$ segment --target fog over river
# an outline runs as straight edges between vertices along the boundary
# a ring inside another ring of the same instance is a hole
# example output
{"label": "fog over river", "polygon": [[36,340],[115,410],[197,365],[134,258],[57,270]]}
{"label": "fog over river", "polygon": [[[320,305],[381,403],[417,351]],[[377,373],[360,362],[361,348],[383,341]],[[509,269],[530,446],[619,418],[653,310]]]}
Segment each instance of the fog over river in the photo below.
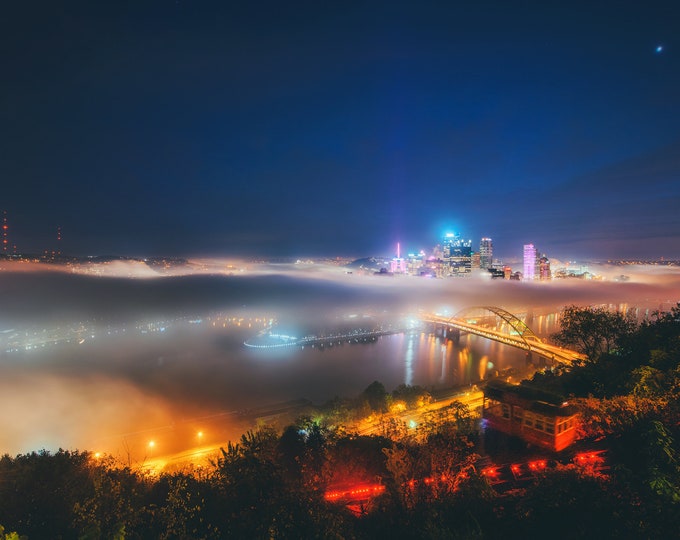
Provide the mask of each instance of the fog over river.
{"label": "fog over river", "polygon": [[[320,404],[336,396],[354,397],[376,379],[390,391],[402,383],[438,388],[470,384],[497,371],[524,365],[524,352],[465,335],[457,345],[420,331],[383,336],[373,343],[336,346],[324,349],[295,347],[266,351],[245,348],[242,344],[272,321],[292,332],[332,326],[352,316],[398,319],[416,315],[421,310],[456,312],[468,306],[491,305],[529,317],[528,324],[543,337],[556,330],[554,314],[567,304],[637,308],[641,316],[656,309],[668,309],[680,300],[680,273],[676,267],[626,267],[627,281],[556,280],[548,283],[523,283],[489,279],[484,276],[442,280],[350,274],[338,267],[315,265],[248,265],[243,272],[227,271],[225,261],[211,260],[162,276],[123,265],[107,277],[76,273],[67,268],[3,263],[0,278],[0,453],[16,454],[44,448],[92,449],[121,454],[127,441],[146,433],[163,433],[184,425],[188,432],[208,417],[229,424],[238,410],[303,398]],[[622,273],[621,268],[591,269],[609,279]]]}

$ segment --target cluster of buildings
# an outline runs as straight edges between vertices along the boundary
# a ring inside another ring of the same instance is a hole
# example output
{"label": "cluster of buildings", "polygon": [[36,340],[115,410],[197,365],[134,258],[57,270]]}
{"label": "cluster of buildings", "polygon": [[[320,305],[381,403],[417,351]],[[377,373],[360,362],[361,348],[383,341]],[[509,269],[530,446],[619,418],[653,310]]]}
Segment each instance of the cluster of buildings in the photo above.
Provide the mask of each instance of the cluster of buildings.
{"label": "cluster of buildings", "polygon": [[499,260],[493,258],[493,242],[491,238],[482,238],[477,250],[473,250],[472,241],[454,233],[446,233],[439,244],[434,247],[429,255],[422,251],[401,256],[401,248],[397,244],[397,254],[381,272],[382,273],[416,275],[442,278],[446,277],[463,276],[471,274],[473,270],[488,271],[492,278],[515,280],[548,280],[552,278],[549,258],[544,254],[540,254],[533,244],[524,245],[523,272],[514,272],[510,266],[505,265]]}

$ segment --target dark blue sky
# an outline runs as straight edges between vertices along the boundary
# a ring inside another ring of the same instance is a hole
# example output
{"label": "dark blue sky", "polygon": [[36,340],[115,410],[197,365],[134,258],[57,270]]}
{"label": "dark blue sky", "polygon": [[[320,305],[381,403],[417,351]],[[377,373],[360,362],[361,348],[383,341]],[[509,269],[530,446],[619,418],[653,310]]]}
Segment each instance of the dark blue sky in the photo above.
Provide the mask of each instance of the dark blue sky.
{"label": "dark blue sky", "polygon": [[163,1],[59,2],[27,0],[4,6],[0,24],[0,56],[3,73],[0,89],[0,207],[9,213],[11,239],[22,252],[54,248],[57,225],[63,227],[62,251],[79,254],[182,255],[202,254],[317,255],[387,255],[398,240],[408,249],[430,248],[448,228],[478,243],[481,236],[492,236],[498,256],[520,257],[523,243],[533,242],[543,252],[556,257],[680,257],[680,5],[677,1],[547,2],[476,1],[460,2],[289,2]]}

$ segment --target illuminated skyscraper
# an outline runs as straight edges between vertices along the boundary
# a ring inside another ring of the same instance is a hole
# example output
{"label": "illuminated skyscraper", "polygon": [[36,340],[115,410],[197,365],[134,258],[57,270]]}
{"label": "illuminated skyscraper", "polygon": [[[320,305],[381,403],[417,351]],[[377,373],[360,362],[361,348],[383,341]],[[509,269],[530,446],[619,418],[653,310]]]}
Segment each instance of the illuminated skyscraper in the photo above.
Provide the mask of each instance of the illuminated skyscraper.
{"label": "illuminated skyscraper", "polygon": [[488,269],[492,267],[493,261],[493,253],[492,238],[482,238],[480,244],[479,252],[480,256],[480,268],[484,269]]}
{"label": "illuminated skyscraper", "polygon": [[523,280],[534,280],[537,276],[536,277],[537,250],[533,244],[525,244],[523,252]]}
{"label": "illuminated skyscraper", "polygon": [[539,278],[541,281],[546,280],[551,280],[551,276],[550,261],[544,254],[539,260]]}
{"label": "illuminated skyscraper", "polygon": [[446,268],[446,274],[451,275],[461,275],[470,274],[472,267],[472,259],[471,240],[463,240],[460,236],[453,233],[447,233],[443,240],[443,261]]}
{"label": "illuminated skyscraper", "polygon": [[390,271],[393,273],[400,273],[404,274],[407,273],[406,265],[406,261],[401,257],[400,250],[400,243],[397,243],[397,255],[392,260],[390,264]]}

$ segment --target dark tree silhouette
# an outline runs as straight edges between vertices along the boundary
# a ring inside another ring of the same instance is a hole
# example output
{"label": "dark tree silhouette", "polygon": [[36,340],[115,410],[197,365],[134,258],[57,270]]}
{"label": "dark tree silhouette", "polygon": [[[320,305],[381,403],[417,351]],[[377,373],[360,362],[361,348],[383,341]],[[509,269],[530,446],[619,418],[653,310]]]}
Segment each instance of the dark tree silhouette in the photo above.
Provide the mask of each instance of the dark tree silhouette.
{"label": "dark tree silhouette", "polygon": [[617,347],[634,331],[637,325],[632,317],[617,311],[610,311],[604,308],[582,307],[572,305],[564,308],[561,314],[561,330],[550,337],[561,345],[574,348],[587,356],[589,361],[596,362],[602,354],[609,354]]}

